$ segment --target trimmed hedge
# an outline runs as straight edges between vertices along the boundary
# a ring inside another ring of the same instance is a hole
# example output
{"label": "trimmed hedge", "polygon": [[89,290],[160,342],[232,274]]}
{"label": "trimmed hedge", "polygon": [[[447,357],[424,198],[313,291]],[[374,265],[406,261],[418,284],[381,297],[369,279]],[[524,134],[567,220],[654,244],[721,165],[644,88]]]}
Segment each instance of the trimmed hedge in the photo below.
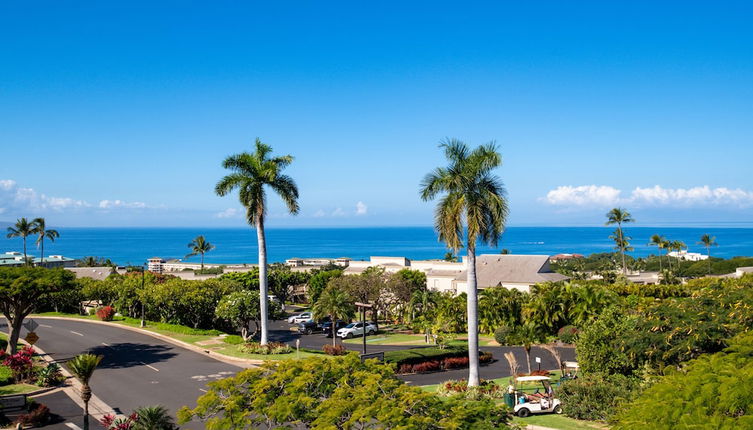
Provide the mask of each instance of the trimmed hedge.
{"label": "trimmed hedge", "polygon": [[421,348],[414,348],[402,350],[388,351],[384,353],[384,361],[388,363],[393,363],[399,366],[405,364],[416,364],[432,360],[441,360],[446,358],[467,356],[468,352],[467,348],[461,347],[449,347],[442,349],[435,347],[423,347]]}
{"label": "trimmed hedge", "polygon": [[11,369],[7,366],[3,365],[0,365],[0,386],[8,385],[13,383],[14,382],[13,373]]}

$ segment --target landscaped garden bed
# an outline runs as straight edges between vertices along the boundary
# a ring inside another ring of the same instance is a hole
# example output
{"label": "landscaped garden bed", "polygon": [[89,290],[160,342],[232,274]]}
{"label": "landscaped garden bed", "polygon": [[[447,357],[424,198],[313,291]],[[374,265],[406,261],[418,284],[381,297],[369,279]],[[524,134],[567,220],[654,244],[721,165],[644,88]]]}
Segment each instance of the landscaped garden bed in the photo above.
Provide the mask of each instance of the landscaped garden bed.
{"label": "landscaped garden bed", "polygon": [[[445,348],[431,347],[424,348],[416,348],[386,352],[384,358],[385,362],[394,363],[397,367],[397,373],[402,374],[431,372],[461,368],[468,367],[468,349],[460,347],[449,347]],[[492,354],[484,352],[480,352],[479,359],[481,363],[490,363],[493,359]]]}

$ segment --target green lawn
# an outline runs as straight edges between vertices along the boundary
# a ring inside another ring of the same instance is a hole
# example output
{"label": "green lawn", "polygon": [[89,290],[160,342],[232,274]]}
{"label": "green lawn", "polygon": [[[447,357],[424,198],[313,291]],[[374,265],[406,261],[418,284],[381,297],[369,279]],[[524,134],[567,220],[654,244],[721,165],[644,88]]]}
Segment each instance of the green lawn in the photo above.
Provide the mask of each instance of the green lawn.
{"label": "green lawn", "polygon": [[11,385],[0,386],[0,395],[5,395],[22,394],[31,392],[36,391],[41,388],[35,385],[25,384],[9,384]]}
{"label": "green lawn", "polygon": [[[202,345],[201,342],[213,341],[218,340],[222,332],[215,330],[209,330],[195,329],[188,327],[172,324],[153,322],[147,322],[144,330],[149,331],[170,337],[177,340],[188,343],[213,352],[238,358],[257,360],[287,360],[299,358],[304,358],[315,355],[322,355],[309,352],[303,351],[286,354],[272,354],[268,355],[260,354],[250,354],[240,351],[238,345],[232,345],[221,342]],[[140,320],[126,317],[115,317],[112,323],[140,328]],[[96,315],[88,316],[50,312],[37,315],[39,316],[56,316],[70,318],[97,320]]]}
{"label": "green lawn", "polygon": [[608,429],[606,425],[591,422],[572,419],[563,415],[549,414],[543,414],[539,415],[534,415],[524,418],[515,417],[513,421],[514,423],[524,425],[537,425],[560,430],[579,430]]}

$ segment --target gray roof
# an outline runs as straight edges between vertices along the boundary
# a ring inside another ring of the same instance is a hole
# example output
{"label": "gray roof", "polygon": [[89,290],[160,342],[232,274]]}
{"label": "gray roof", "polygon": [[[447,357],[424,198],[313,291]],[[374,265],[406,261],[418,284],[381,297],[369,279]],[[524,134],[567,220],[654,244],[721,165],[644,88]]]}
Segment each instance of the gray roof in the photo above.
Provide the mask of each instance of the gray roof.
{"label": "gray roof", "polygon": [[568,279],[566,276],[553,272],[549,264],[549,255],[520,255],[508,254],[493,255],[485,254],[477,257],[476,264],[478,287],[489,287],[507,283],[536,284],[536,283],[560,281]]}
{"label": "gray roof", "polygon": [[76,278],[89,278],[97,280],[103,280],[107,278],[112,272],[112,268],[105,266],[103,267],[83,267],[67,268],[65,269],[71,271],[76,274]]}

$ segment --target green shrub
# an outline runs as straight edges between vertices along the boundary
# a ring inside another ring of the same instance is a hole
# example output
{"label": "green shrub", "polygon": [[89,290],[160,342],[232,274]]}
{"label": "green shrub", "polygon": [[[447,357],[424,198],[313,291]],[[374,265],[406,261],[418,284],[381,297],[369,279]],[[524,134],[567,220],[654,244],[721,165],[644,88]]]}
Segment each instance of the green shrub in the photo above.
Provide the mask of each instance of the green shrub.
{"label": "green shrub", "polygon": [[239,345],[244,343],[244,341],[242,337],[237,335],[228,335],[223,338],[223,342],[232,345]]}
{"label": "green shrub", "polygon": [[251,342],[240,345],[239,348],[242,352],[250,354],[261,354],[265,355],[276,354],[282,354],[293,353],[293,348],[286,344],[278,342],[270,342],[266,345],[262,345],[256,342]]}
{"label": "green shrub", "polygon": [[575,326],[568,325],[561,328],[558,332],[558,339],[564,343],[570,344],[574,343],[577,338],[578,330]]}
{"label": "green shrub", "polygon": [[427,347],[423,348],[414,348],[402,350],[390,351],[385,352],[384,357],[385,362],[398,364],[398,366],[404,364],[415,364],[431,360],[437,360],[450,357],[457,357],[466,356],[468,352],[467,348],[461,347],[447,347],[443,349],[436,347]]}
{"label": "green shrub", "polygon": [[497,328],[494,333],[494,338],[496,342],[503,346],[516,344],[515,338],[515,330],[511,326],[504,325]]}
{"label": "green shrub", "polygon": [[639,382],[637,378],[620,375],[589,374],[574,380],[567,380],[563,382],[558,391],[559,397],[562,402],[564,413],[570,417],[583,420],[608,421],[625,405],[633,399],[638,393]]}
{"label": "green shrub", "polygon": [[7,366],[3,365],[0,365],[0,386],[8,385],[13,383],[14,382],[12,370]]}

